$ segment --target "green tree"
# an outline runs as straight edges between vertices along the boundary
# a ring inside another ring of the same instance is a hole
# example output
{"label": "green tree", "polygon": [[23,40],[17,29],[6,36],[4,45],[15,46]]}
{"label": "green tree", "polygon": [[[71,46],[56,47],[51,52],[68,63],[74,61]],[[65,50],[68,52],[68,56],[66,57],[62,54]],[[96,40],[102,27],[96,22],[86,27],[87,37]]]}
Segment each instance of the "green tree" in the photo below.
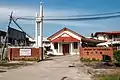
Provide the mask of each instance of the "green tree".
{"label": "green tree", "polygon": [[115,51],[113,55],[114,59],[116,63],[120,64],[120,50],[116,51]]}

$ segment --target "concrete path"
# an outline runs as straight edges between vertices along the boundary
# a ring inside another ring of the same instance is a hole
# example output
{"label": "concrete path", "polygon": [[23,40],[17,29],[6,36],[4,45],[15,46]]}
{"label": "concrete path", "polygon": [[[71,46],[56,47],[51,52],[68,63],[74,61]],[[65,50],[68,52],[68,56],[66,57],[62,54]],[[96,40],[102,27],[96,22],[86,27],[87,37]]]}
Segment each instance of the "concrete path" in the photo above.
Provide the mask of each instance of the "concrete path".
{"label": "concrete path", "polygon": [[[17,69],[13,69],[8,71],[4,73],[0,73],[0,80],[91,80],[90,75],[86,74],[84,68],[81,64],[79,60],[79,57],[77,56],[72,56],[69,55],[65,56],[59,56],[50,58],[49,60],[43,61],[31,66],[22,67]],[[75,67],[76,66],[78,67]]]}

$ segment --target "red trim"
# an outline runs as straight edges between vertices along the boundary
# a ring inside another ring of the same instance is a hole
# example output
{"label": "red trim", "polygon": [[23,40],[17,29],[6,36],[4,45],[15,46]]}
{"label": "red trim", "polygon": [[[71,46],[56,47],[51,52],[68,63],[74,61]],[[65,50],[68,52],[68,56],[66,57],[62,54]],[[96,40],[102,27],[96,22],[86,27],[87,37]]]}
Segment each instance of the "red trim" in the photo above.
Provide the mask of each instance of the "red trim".
{"label": "red trim", "polygon": [[109,34],[107,35],[115,34],[119,34],[120,36],[120,31],[114,31],[112,32],[96,32],[95,35],[96,36],[99,34]]}
{"label": "red trim", "polygon": [[63,37],[59,36],[59,37],[51,41],[52,43],[57,42],[79,42],[81,41],[77,39],[70,36],[68,37]]}

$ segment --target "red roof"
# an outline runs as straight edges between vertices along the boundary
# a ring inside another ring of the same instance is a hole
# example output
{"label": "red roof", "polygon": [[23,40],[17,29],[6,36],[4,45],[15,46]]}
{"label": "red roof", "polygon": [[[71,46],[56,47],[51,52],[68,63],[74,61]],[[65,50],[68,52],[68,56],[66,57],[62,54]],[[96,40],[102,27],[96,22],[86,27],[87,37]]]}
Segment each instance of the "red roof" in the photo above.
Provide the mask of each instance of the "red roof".
{"label": "red roof", "polygon": [[80,42],[80,41],[72,37],[67,38],[69,37],[60,37],[58,38],[57,38],[51,41],[54,42]]}
{"label": "red roof", "polygon": [[59,36],[59,37],[51,41],[54,42],[79,42],[81,41],[77,39],[72,37],[72,36],[67,37],[63,37]]}
{"label": "red roof", "polygon": [[102,40],[98,40],[91,38],[83,38],[82,41],[87,42],[98,43],[105,42],[107,41]]}
{"label": "red roof", "polygon": [[95,35],[96,36],[99,34],[106,34],[111,35],[112,34],[116,34],[120,35],[120,31],[113,31],[111,32],[96,32]]}

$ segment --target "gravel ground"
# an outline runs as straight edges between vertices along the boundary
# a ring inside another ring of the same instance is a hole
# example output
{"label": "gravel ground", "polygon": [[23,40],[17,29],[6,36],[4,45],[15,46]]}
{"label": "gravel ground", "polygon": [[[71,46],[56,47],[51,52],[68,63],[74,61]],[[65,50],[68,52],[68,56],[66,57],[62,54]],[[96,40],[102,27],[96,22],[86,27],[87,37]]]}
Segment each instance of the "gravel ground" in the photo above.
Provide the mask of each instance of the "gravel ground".
{"label": "gravel ground", "polygon": [[60,56],[52,57],[47,60],[45,60],[43,61],[30,66],[20,67],[22,68],[13,69],[3,73],[0,73],[0,80],[91,80],[91,75],[90,75],[86,73],[85,74],[86,70],[85,68],[79,60],[79,56],[72,56],[68,55],[66,56]]}

